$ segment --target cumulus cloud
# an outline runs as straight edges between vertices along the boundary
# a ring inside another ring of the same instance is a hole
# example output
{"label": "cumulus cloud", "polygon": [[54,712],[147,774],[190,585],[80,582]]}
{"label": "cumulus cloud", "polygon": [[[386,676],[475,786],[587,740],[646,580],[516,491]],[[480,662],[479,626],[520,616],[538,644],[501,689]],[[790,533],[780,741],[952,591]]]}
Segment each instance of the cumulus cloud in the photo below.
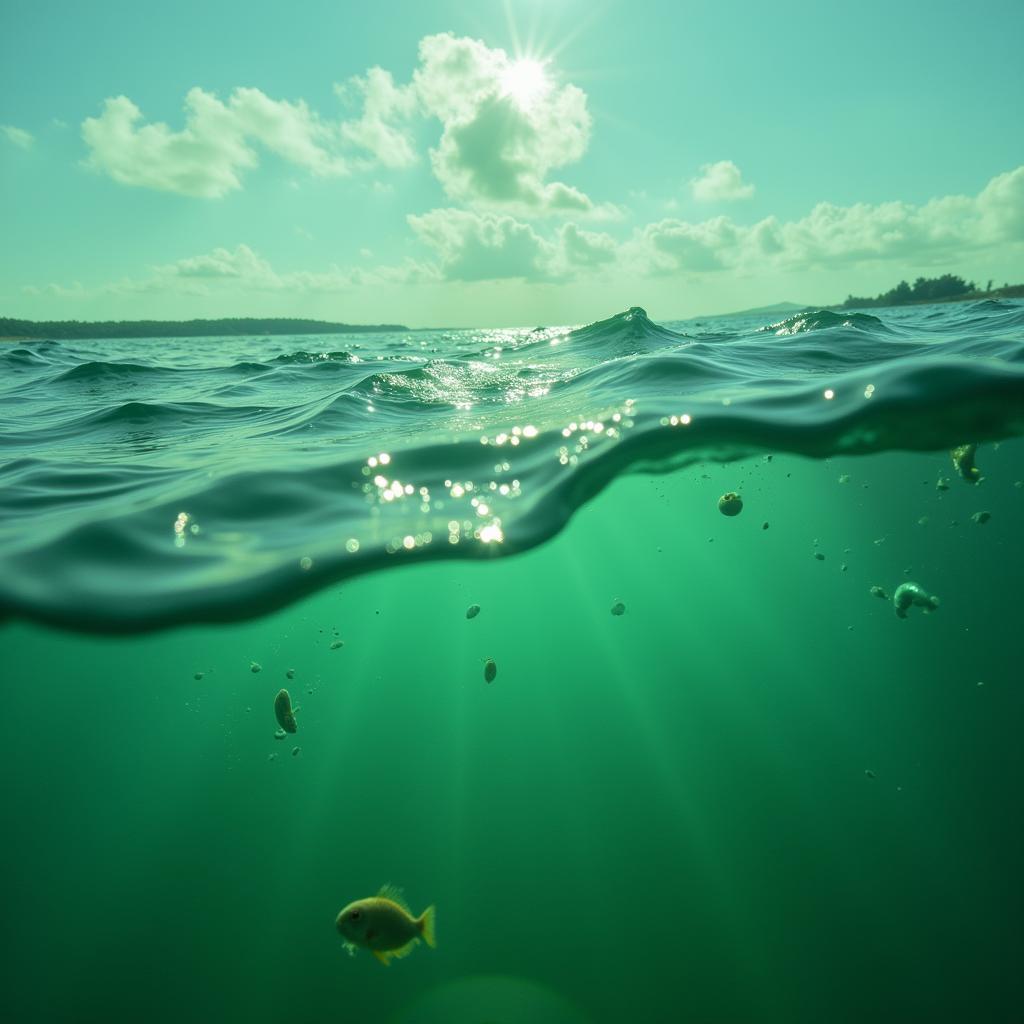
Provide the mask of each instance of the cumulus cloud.
{"label": "cumulus cloud", "polygon": [[515,87],[518,64],[501,49],[492,49],[477,40],[441,34],[424,38],[420,44],[420,64],[412,78],[424,110],[441,121],[443,128],[439,144],[429,152],[435,175],[450,198],[471,204],[514,208],[534,214],[595,212],[594,203],[578,189],[560,182],[545,180],[551,170],[579,160],[588,146],[591,123],[584,92],[570,84],[560,85],[550,80],[545,69],[535,65],[528,93]]}
{"label": "cumulus cloud", "polygon": [[563,214],[614,217],[620,212],[609,204],[596,204],[577,187],[549,178],[553,171],[579,160],[587,150],[592,126],[585,93],[575,86],[560,83],[537,62],[520,61],[480,41],[444,33],[421,39],[417,65],[408,84],[398,84],[390,72],[377,66],[335,88],[340,99],[360,104],[362,113],[349,120],[325,118],[300,101],[275,100],[256,88],[236,88],[225,101],[196,86],[185,96],[185,125],[178,131],[162,122],[146,122],[139,108],[126,95],[106,99],[101,115],[84,120],[81,133],[89,149],[88,164],[124,184],[215,199],[241,187],[243,173],[257,166],[260,146],[319,176],[340,176],[377,166],[402,169],[417,162],[414,128],[425,120],[442,125],[440,136],[429,152],[431,169],[449,198],[473,207],[523,215]]}
{"label": "cumulus cloud", "polygon": [[278,155],[319,175],[347,174],[347,163],[329,150],[335,131],[304,104],[273,100],[255,88],[236,89],[226,104],[200,88],[192,88],[185,98],[185,127],[175,132],[165,123],[139,124],[143,112],[125,95],[106,100],[101,116],[83,121],[82,137],[90,148],[89,165],[123,184],[215,199],[241,186],[240,172],[256,165],[259,159],[250,142],[258,142]]}
{"label": "cumulus cloud", "polygon": [[587,231],[567,222],[553,237],[545,237],[533,227],[508,214],[447,208],[434,210],[422,215],[410,215],[407,219],[419,239],[434,251],[438,260],[438,272],[444,279],[468,281],[508,279],[521,279],[533,281],[563,281],[581,271],[593,272],[614,263],[617,258],[617,242],[607,234]]}
{"label": "cumulus cloud", "polygon": [[551,247],[531,227],[506,214],[480,213],[450,208],[434,210],[422,215],[411,215],[406,219],[419,239],[434,250],[440,262],[440,269],[445,279],[471,281],[509,278],[540,279],[544,273],[543,268],[551,259]]}
{"label": "cumulus cloud", "polygon": [[724,160],[711,164],[706,164],[701,167],[701,176],[690,181],[692,194],[697,201],[708,202],[734,201],[749,198],[754,194],[754,185],[743,182],[741,171],[733,161]]}
{"label": "cumulus cloud", "polygon": [[942,196],[920,206],[898,201],[875,204],[860,203],[845,207],[823,202],[815,205],[805,217],[784,223],[771,216],[748,227],[722,215],[697,224],[670,218],[641,228],[626,246],[634,266],[647,272],[706,271],[737,267],[753,269],[770,265],[777,268],[796,269],[846,266],[865,262],[898,259],[922,264],[945,261],[971,250],[1024,242],[1024,166],[994,177],[977,196]]}
{"label": "cumulus cloud", "polygon": [[336,86],[336,92],[343,98],[354,91],[362,97],[363,113],[360,118],[341,124],[341,133],[346,140],[367,151],[381,164],[387,167],[398,168],[409,166],[416,162],[417,156],[407,125],[418,109],[418,98],[413,88],[396,86],[391,73],[376,66],[368,70],[365,78],[356,76],[345,86]]}
{"label": "cumulus cloud", "polygon": [[12,125],[0,124],[0,133],[12,144],[22,149],[30,149],[34,143],[34,137],[30,132]]}

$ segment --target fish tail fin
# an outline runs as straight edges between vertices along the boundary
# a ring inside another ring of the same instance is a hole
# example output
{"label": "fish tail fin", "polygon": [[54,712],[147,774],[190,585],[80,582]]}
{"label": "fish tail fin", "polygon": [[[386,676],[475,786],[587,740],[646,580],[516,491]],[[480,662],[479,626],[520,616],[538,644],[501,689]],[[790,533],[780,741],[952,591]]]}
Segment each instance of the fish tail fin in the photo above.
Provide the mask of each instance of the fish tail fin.
{"label": "fish tail fin", "polygon": [[416,921],[418,927],[421,935],[430,948],[436,948],[435,920],[436,914],[435,907],[431,904]]}

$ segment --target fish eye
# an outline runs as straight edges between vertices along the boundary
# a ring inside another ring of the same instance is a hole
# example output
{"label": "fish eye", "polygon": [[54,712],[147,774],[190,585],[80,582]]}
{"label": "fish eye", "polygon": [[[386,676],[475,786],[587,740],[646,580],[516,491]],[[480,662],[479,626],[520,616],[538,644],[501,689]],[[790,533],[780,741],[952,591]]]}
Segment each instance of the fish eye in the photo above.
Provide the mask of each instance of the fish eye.
{"label": "fish eye", "polygon": [[359,919],[362,913],[358,910],[353,910],[350,914],[350,919],[354,921]]}

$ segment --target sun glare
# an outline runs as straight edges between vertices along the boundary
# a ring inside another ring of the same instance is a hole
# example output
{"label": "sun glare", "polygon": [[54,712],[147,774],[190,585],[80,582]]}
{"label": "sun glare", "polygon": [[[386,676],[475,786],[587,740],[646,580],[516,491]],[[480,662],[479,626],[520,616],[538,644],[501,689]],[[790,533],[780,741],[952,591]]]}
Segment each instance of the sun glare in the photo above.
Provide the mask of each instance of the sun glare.
{"label": "sun glare", "polygon": [[523,58],[511,63],[504,72],[501,78],[502,95],[510,97],[522,110],[529,110],[546,92],[550,85],[542,63],[530,58]]}

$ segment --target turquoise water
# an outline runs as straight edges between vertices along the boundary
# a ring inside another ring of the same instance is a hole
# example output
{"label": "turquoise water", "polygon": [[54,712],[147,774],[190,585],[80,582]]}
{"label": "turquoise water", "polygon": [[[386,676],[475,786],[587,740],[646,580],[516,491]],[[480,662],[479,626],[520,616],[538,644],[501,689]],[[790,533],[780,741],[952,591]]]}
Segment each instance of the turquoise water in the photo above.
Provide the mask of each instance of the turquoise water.
{"label": "turquoise water", "polygon": [[[1024,1004],[1019,872],[1024,853],[1019,618],[1024,577],[1021,304],[880,310],[878,319],[775,326],[724,320],[657,327],[635,314],[574,335],[480,391],[444,390],[445,358],[408,353],[408,345],[465,346],[484,367],[494,334],[358,340],[409,362],[418,394],[400,403],[381,376],[355,386],[350,358],[297,359],[294,339],[156,346],[135,342],[133,365],[163,368],[127,385],[122,348],[29,342],[8,346],[3,402],[2,533],[6,823],[0,867],[9,884],[3,922],[7,1013],[15,1020],[494,1022],[547,1021],[1018,1021]],[[439,942],[383,969],[366,951],[347,956],[333,923],[339,908],[388,882],[401,885],[415,913],[436,904]],[[505,481],[504,460],[520,488],[448,541],[452,481]],[[576,453],[557,427],[615,413],[631,397],[633,427]],[[361,491],[367,457],[389,452],[388,475],[430,488],[430,503]],[[909,580],[941,599],[937,610],[897,616],[890,596]],[[274,696],[285,685],[299,708],[297,734],[275,739]],[[976,440],[981,483],[960,478],[946,449]],[[385,416],[330,420],[353,386]],[[546,375],[547,395],[511,394],[509,381]],[[741,515],[725,518],[716,503],[727,490],[743,495]],[[521,436],[499,459],[478,437]],[[528,332],[504,332],[502,346],[530,345]],[[501,540],[472,537],[500,517]]]}

